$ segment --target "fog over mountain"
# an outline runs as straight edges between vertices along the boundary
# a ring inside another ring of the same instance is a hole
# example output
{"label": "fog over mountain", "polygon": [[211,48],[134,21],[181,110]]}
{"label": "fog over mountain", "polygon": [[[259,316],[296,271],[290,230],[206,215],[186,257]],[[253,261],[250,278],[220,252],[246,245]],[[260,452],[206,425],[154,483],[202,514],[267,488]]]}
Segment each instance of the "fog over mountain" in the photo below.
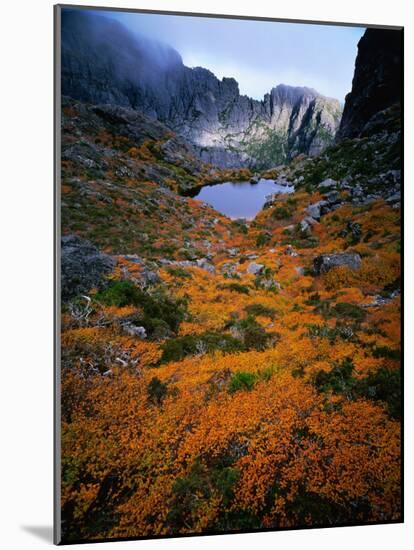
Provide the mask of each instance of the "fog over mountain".
{"label": "fog over mountain", "polygon": [[179,53],[169,46],[130,32],[121,23],[103,16],[86,12],[62,10],[62,94],[93,104],[112,104],[132,108],[164,123],[189,141],[202,159],[220,166],[233,166],[248,165],[261,168],[282,163],[300,153],[315,155],[333,141],[341,118],[341,107],[338,100],[324,97],[315,90],[305,87],[296,87],[275,83],[275,87],[259,101],[240,94],[238,83],[231,75],[220,80],[209,70],[201,67],[191,68],[185,66]]}

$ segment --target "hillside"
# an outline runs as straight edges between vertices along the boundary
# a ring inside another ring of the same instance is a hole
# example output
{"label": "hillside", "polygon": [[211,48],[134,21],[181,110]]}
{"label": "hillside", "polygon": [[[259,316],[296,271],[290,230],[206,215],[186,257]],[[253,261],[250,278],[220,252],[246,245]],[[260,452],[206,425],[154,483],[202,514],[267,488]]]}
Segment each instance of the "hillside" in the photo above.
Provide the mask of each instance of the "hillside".
{"label": "hillside", "polygon": [[[235,223],[192,199],[178,195],[162,179],[168,160],[150,157],[155,181],[134,174],[113,177],[122,164],[134,171],[139,155],[130,162],[130,144],[121,140],[122,128],[111,118],[111,133],[106,123],[97,129],[109,165],[87,168],[105,172],[85,175],[84,151],[66,160],[63,190],[63,232],[69,235],[62,243],[64,294],[62,335],[63,503],[64,531],[66,540],[271,527],[392,520],[399,519],[399,442],[400,424],[399,333],[400,213],[397,195],[398,174],[374,145],[366,183],[373,179],[371,166],[380,165],[375,196],[368,198],[350,176],[362,145],[369,147],[371,140],[349,140],[328,150],[323,159],[301,159],[285,170],[285,176],[302,182],[295,194],[277,198],[250,224]],[[74,129],[86,149],[89,137],[78,116],[92,108],[71,101],[64,106],[66,142]],[[355,153],[344,167],[337,158],[350,158],[350,151]],[[140,138],[133,146],[143,148]]]}

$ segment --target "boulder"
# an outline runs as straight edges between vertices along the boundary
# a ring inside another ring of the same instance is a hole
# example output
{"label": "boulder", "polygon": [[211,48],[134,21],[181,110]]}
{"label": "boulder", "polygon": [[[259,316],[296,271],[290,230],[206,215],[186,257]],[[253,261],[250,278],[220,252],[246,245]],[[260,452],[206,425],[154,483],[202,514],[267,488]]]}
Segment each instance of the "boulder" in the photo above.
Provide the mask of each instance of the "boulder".
{"label": "boulder", "polygon": [[359,184],[352,189],[351,193],[354,198],[359,198],[364,196],[364,192],[361,186]]}
{"label": "boulder", "polygon": [[203,258],[196,260],[196,266],[207,271],[210,273],[214,274],[215,273],[215,269],[214,265],[209,262],[206,258]]}
{"label": "boulder", "polygon": [[251,262],[248,266],[246,270],[246,272],[254,275],[258,275],[258,274],[262,273],[265,267],[263,264],[259,264],[254,262]]}
{"label": "boulder", "polygon": [[319,256],[314,259],[314,269],[317,275],[326,273],[332,269],[338,267],[346,267],[353,270],[358,270],[361,266],[361,258],[359,254],[355,253],[344,253],[340,254],[323,254]]}
{"label": "boulder", "polygon": [[331,191],[325,194],[325,198],[328,203],[333,204],[339,201],[340,201],[340,194],[338,191],[334,190]]}
{"label": "boulder", "polygon": [[300,222],[300,230],[302,234],[310,235],[312,231],[312,226],[308,223],[307,219],[302,219]]}
{"label": "boulder", "polygon": [[293,257],[297,257],[298,255],[297,251],[291,246],[293,245],[287,245],[286,250],[285,248],[284,254]]}
{"label": "boulder", "polygon": [[234,263],[228,262],[222,265],[220,270],[223,275],[229,277],[233,277],[237,276],[237,268],[238,264]]}
{"label": "boulder", "polygon": [[331,189],[337,186],[337,181],[331,178],[328,178],[326,179],[320,183],[319,182],[318,188],[322,190]]}
{"label": "boulder", "polygon": [[340,232],[340,236],[342,237],[346,237],[349,235],[354,243],[359,242],[361,238],[362,234],[361,225],[351,220],[349,220],[346,225],[346,229]]}
{"label": "boulder", "polygon": [[255,283],[258,289],[259,288],[260,288],[264,290],[269,290],[276,291],[281,290],[281,286],[280,283],[271,277],[269,278],[263,278],[259,276],[256,280]]}
{"label": "boulder", "polygon": [[401,198],[401,194],[399,192],[389,196],[386,200],[386,202],[390,204],[400,202]]}
{"label": "boulder", "polygon": [[147,338],[146,329],[142,326],[136,326],[133,324],[129,322],[125,322],[122,326],[124,332],[130,336],[134,336],[143,339]]}
{"label": "boulder", "polygon": [[93,287],[99,287],[104,282],[105,276],[111,272],[115,264],[114,259],[110,256],[101,252],[90,242],[81,238],[76,235],[68,235],[61,238],[61,296],[64,301],[86,292],[90,291]]}
{"label": "boulder", "polygon": [[143,281],[145,286],[149,286],[157,284],[161,282],[161,278],[160,277],[156,271],[145,270],[142,275]]}
{"label": "boulder", "polygon": [[319,221],[319,220],[321,216],[321,208],[329,204],[328,203],[327,201],[319,201],[319,202],[309,205],[306,209],[306,213],[311,217]]}

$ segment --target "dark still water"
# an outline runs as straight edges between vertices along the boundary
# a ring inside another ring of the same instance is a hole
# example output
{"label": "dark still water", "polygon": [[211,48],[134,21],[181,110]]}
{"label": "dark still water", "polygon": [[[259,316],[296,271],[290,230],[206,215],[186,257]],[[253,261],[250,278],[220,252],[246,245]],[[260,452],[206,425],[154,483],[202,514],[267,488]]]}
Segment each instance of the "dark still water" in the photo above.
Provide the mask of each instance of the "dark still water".
{"label": "dark still water", "polygon": [[290,193],[294,191],[293,187],[288,187],[278,184],[275,180],[265,179],[260,179],[257,183],[253,184],[249,182],[226,182],[208,186],[202,187],[198,194],[194,196],[195,199],[204,201],[223,214],[233,219],[242,218],[249,219],[253,219],[262,208],[268,195],[275,193]]}

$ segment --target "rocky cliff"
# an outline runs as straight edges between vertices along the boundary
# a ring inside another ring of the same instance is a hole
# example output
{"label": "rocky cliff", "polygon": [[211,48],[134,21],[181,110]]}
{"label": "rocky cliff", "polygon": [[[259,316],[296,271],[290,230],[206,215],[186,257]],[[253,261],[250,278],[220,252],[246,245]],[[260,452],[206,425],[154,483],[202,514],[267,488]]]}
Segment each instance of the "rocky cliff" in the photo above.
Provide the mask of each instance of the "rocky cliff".
{"label": "rocky cliff", "polygon": [[315,155],[332,142],[340,122],[341,106],[337,100],[324,97],[312,89],[279,85],[274,88],[259,101],[240,94],[238,84],[234,78],[218,79],[212,72],[202,67],[189,68],[184,65],[179,54],[172,48],[131,33],[118,22],[101,16],[67,10],[62,10],[62,91],[65,95],[95,104],[109,103],[133,108],[164,123],[192,143],[202,160],[224,167],[246,165],[261,168],[283,163],[300,153]]}
{"label": "rocky cliff", "polygon": [[374,117],[378,118],[378,113],[393,106],[400,104],[402,93],[402,42],[403,36],[402,31],[386,29],[367,29],[358,44],[358,54],[356,59],[354,75],[351,92],[347,95],[343,115],[338,133],[338,139],[346,137],[353,138],[362,134],[369,124],[375,123]]}

